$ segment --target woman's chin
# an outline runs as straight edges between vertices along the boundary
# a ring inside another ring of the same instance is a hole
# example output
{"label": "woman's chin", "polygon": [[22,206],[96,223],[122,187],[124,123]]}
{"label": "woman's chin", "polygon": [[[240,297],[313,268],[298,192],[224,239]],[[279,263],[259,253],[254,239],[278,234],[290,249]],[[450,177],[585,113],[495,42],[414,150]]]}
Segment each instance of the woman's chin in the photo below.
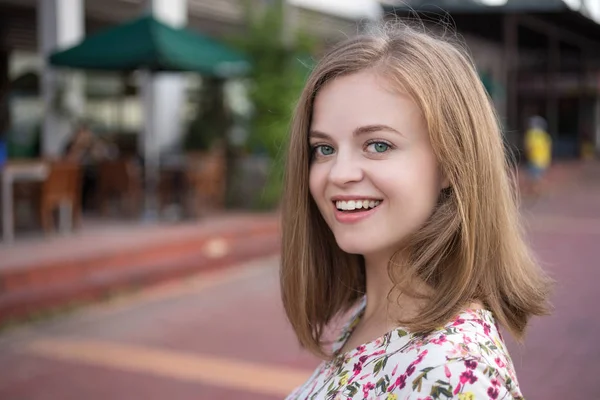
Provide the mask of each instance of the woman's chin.
{"label": "woman's chin", "polygon": [[368,243],[364,243],[364,240],[352,238],[353,239],[338,240],[337,243],[341,250],[347,253],[360,255],[371,254],[378,251],[378,248]]}

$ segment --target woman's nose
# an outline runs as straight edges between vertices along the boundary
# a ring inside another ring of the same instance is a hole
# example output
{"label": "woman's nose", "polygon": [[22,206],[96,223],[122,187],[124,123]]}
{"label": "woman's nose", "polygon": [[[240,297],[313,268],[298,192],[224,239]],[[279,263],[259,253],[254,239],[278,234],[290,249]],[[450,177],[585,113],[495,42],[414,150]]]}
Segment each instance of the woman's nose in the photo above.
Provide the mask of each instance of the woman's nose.
{"label": "woman's nose", "polygon": [[362,180],[363,176],[363,172],[360,163],[355,160],[350,156],[344,156],[338,155],[332,165],[329,175],[330,182],[336,185],[341,186]]}

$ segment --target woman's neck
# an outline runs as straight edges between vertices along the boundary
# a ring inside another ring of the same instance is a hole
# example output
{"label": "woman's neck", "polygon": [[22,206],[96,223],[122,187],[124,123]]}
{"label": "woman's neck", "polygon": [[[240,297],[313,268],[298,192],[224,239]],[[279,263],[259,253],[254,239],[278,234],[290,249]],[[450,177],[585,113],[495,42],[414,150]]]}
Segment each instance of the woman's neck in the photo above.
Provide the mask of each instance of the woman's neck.
{"label": "woman's neck", "polygon": [[365,256],[366,292],[367,301],[363,320],[369,320],[387,315],[389,308],[396,302],[389,302],[388,297],[394,288],[394,285],[388,273],[388,265],[390,257],[386,255],[373,255],[369,256]]}
{"label": "woman's neck", "polygon": [[[364,321],[377,320],[384,320],[393,323],[399,320],[414,317],[422,305],[422,301],[402,293],[394,284],[388,273],[388,266],[392,255],[365,257],[366,289],[367,302],[363,318]],[[402,255],[397,255],[394,259],[397,268],[402,268]],[[416,289],[421,292],[423,288],[416,282],[411,289]]]}

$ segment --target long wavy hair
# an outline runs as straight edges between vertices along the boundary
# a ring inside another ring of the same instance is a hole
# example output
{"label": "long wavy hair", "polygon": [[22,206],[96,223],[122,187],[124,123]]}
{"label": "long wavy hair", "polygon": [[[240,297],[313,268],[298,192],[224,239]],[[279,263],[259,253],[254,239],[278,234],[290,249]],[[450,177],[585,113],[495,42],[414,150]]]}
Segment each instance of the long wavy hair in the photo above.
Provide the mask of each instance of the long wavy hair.
{"label": "long wavy hair", "polygon": [[282,199],[282,252],[280,280],[283,303],[289,320],[301,344],[316,355],[328,357],[323,332],[332,318],[352,307],[365,292],[365,274],[362,256],[345,253],[338,246],[309,192],[310,152],[308,139],[315,97],[330,80],[368,69],[386,79],[391,89],[409,95],[422,111],[433,148],[441,169],[450,182],[450,188],[443,192],[435,209],[426,223],[406,240],[407,246],[402,258],[393,256],[387,270],[397,289],[417,296],[408,283],[417,278],[432,288],[418,317],[397,322],[414,332],[427,332],[445,324],[471,302],[478,301],[493,313],[497,321],[521,340],[530,316],[547,314],[551,281],[538,265],[525,241],[520,225],[516,190],[495,111],[466,50],[455,41],[413,27],[396,25],[348,39],[330,50],[312,71],[299,100],[292,122],[286,161],[284,191]]}

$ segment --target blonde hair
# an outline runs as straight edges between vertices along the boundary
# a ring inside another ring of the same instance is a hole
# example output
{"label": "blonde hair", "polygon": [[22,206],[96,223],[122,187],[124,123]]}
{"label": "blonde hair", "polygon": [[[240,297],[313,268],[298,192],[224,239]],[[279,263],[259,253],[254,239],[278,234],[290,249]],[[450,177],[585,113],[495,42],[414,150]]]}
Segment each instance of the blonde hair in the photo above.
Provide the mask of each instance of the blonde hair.
{"label": "blonde hair", "polygon": [[420,230],[407,239],[408,265],[400,265],[394,257],[389,264],[389,273],[397,288],[417,296],[408,284],[415,277],[427,283],[433,290],[417,318],[398,322],[414,332],[428,332],[446,323],[472,301],[479,301],[494,314],[497,321],[519,339],[523,336],[529,317],[547,313],[550,282],[531,255],[520,227],[516,194],[494,109],[466,51],[450,41],[411,27],[394,25],[373,33],[350,38],[329,51],[312,71],[299,100],[291,126],[282,203],[282,254],[280,280],[283,303],[289,320],[301,344],[315,354],[327,357],[323,332],[332,318],[352,307],[365,291],[365,274],[362,256],[347,254],[339,248],[309,192],[310,153],[308,139],[314,100],[320,89],[334,78],[367,70],[377,73],[399,92],[408,94],[421,109],[430,134],[430,140],[441,169],[451,184],[443,193],[431,217]]}

